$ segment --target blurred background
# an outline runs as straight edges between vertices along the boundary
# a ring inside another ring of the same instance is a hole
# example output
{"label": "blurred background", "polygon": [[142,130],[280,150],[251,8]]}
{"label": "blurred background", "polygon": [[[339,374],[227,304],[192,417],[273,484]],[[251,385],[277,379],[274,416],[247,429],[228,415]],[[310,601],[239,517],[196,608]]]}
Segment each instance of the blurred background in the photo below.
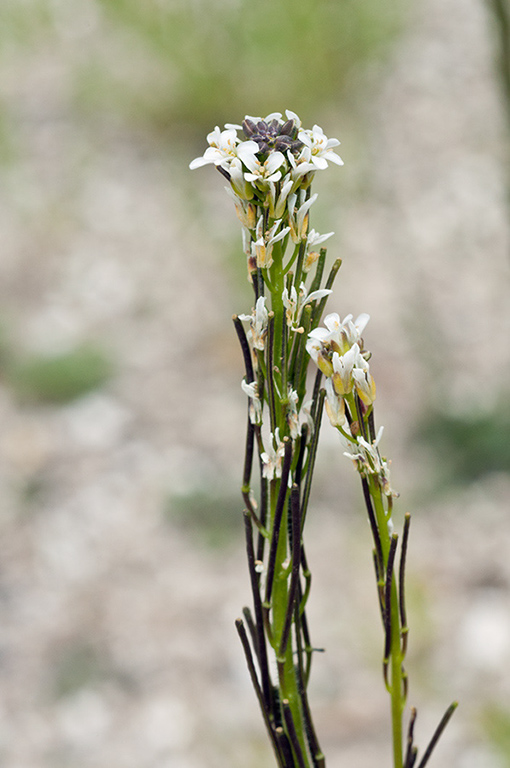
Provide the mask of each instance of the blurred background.
{"label": "blurred background", "polygon": [[[393,484],[400,492],[398,524],[407,510],[413,513],[408,570],[410,704],[418,707],[417,737],[423,748],[446,706],[457,697],[461,702],[433,763],[454,768],[510,767],[510,274],[508,0],[217,0],[2,0],[0,7],[0,413],[0,762],[4,768],[252,768],[274,764],[233,624],[249,599],[239,493],[246,402],[239,385],[244,372],[230,317],[252,307],[238,223],[221,178],[212,167],[189,173],[187,164],[206,149],[205,135],[217,125],[288,108],[340,140],[345,166],[318,175],[313,227],[334,232],[328,255],[344,259],[329,311],[372,314],[365,336],[378,386],[377,420],[386,426],[383,449],[392,460]],[[324,425],[308,532],[308,558],[315,579],[309,605],[313,643],[327,651],[315,657],[310,698],[329,766],[390,766],[388,704],[381,677],[381,639],[369,539],[356,476],[328,424]]]}

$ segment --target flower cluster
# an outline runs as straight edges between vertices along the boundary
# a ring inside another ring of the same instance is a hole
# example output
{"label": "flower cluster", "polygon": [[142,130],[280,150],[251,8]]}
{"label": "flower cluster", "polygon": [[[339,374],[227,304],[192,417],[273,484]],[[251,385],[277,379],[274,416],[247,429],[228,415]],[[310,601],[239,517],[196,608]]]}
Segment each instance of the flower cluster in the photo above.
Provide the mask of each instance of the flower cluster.
{"label": "flower cluster", "polygon": [[[398,562],[398,535],[394,532],[392,518],[394,493],[390,480],[390,462],[379,451],[383,428],[376,429],[374,410],[376,390],[362,336],[370,315],[340,317],[337,313],[327,314],[320,328],[321,318],[342,260],[336,258],[327,276],[325,241],[334,233],[320,234],[310,227],[310,211],[318,196],[310,190],[315,173],[333,164],[344,165],[334,150],[340,142],[326,137],[319,126],[304,130],[297,114],[286,110],[286,118],[275,112],[264,118],[246,116],[241,125],[228,124],[209,133],[206,152],[191,162],[191,170],[212,163],[228,183],[226,187],[242,226],[243,247],[254,294],[254,305],[250,314],[237,314],[232,317],[244,360],[245,374],[240,386],[247,399],[247,424],[241,494],[243,499],[246,542],[254,611],[246,607],[236,625],[279,767],[325,764],[312,721],[307,688],[312,653],[305,611],[311,578],[303,547],[304,523],[307,517],[323,408],[345,444],[344,451],[359,475],[374,546],[373,553],[384,636],[383,673],[391,702],[394,767],[412,766],[419,752],[412,739],[416,710],[410,718],[405,758],[403,720],[408,678],[404,669],[408,630],[405,607],[404,572],[410,518],[407,514]],[[450,705],[419,764],[424,765],[457,703]],[[310,399],[306,399],[311,359],[318,369]]]}
{"label": "flower cluster", "polygon": [[[242,125],[226,124],[223,131],[217,126],[207,137],[209,145],[203,155],[190,162],[191,170],[212,163],[231,184],[227,189],[233,198],[238,217],[244,229],[243,240],[250,273],[256,268],[267,269],[273,265],[275,245],[290,238],[296,247],[305,241],[307,256],[304,266],[309,268],[316,257],[315,247],[332,234],[320,235],[313,230],[308,234],[308,213],[318,195],[310,195],[310,185],[316,172],[327,168],[329,161],[342,166],[343,162],[333,149],[341,143],[336,139],[329,139],[317,124],[311,129],[303,129],[299,117],[288,109],[285,121],[280,113],[273,113],[264,118],[246,116]],[[237,134],[242,130],[244,139]]]}
{"label": "flower cluster", "polygon": [[375,439],[370,443],[361,436],[358,436],[354,444],[350,443],[347,450],[343,454],[352,460],[357,470],[362,477],[366,477],[371,475],[376,477],[384,494],[389,497],[398,497],[398,493],[392,490],[390,482],[390,472],[389,461],[380,456],[379,445],[383,433],[384,427],[381,426]]}
{"label": "flower cluster", "polygon": [[326,377],[326,410],[333,426],[342,427],[346,420],[345,409],[345,399],[352,396],[353,390],[357,395],[365,411],[374,403],[376,391],[375,383],[369,369],[368,359],[369,353],[363,351],[363,341],[361,335],[369,320],[369,315],[365,313],[361,314],[354,321],[352,315],[347,315],[342,322],[337,313],[331,313],[323,320],[327,328],[316,328],[310,332],[306,347],[308,352],[318,367]]}
{"label": "flower cluster", "polygon": [[[342,321],[337,313],[331,313],[324,318],[325,328],[316,328],[309,333],[306,347],[309,354],[326,378],[325,388],[326,394],[326,401],[325,405],[331,424],[339,430],[347,440],[348,451],[344,455],[352,459],[359,474],[363,477],[371,476],[376,478],[383,493],[389,498],[399,495],[391,489],[389,462],[382,458],[379,452],[379,444],[383,430],[382,426],[373,441],[369,442],[359,431],[359,417],[366,423],[367,415],[374,402],[376,394],[375,382],[370,372],[368,360],[370,353],[364,350],[362,334],[369,320],[369,315],[363,312],[354,320],[350,313]],[[347,419],[350,425],[349,429],[343,429]],[[346,413],[346,401],[349,409],[349,420]]]}

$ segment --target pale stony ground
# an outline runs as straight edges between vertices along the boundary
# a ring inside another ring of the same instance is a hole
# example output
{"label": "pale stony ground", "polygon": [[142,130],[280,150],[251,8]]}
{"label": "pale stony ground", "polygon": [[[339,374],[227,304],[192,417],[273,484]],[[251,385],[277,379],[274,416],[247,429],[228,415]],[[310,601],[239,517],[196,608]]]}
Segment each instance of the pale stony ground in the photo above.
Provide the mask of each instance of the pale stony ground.
{"label": "pale stony ground", "polygon": [[[15,117],[22,161],[3,170],[0,278],[2,312],[14,342],[27,351],[60,351],[86,339],[100,340],[113,355],[118,373],[105,388],[63,407],[22,405],[7,385],[0,386],[0,526],[0,758],[3,768],[225,768],[273,764],[232,623],[248,599],[240,520],[227,545],[212,548],[168,513],[170,496],[206,489],[234,498],[240,471],[245,403],[238,384],[243,373],[229,316],[247,309],[235,289],[245,264],[227,259],[238,228],[220,179],[209,169],[186,174],[187,157],[138,141],[113,122],[98,136],[71,111],[67,73],[73,57],[86,55],[87,36],[63,35],[61,49],[4,52],[0,90]],[[406,29],[365,109],[366,131],[342,133],[342,116],[332,113],[333,135],[340,134],[346,167],[320,181],[320,200],[341,198],[338,210],[322,211],[323,229],[337,229],[330,251],[345,260],[331,309],[373,315],[366,333],[379,390],[379,420],[386,425],[385,449],[394,460],[394,485],[402,491],[401,510],[414,509],[409,567],[411,703],[419,706],[418,737],[422,745],[452,698],[462,702],[433,764],[453,768],[503,768],[508,765],[484,739],[479,716],[488,703],[510,710],[510,474],[501,474],[439,497],[427,493],[431,461],[409,443],[410,431],[426,400],[440,398],[445,410],[467,412],[491,405],[508,386],[510,369],[509,239],[503,171],[504,125],[491,70],[489,35],[482,0],[422,0],[415,2]],[[385,695],[380,677],[380,636],[367,535],[354,478],[333,433],[324,426],[308,552],[315,578],[310,611],[315,643],[328,651],[316,657],[312,699],[329,766],[390,766]]]}

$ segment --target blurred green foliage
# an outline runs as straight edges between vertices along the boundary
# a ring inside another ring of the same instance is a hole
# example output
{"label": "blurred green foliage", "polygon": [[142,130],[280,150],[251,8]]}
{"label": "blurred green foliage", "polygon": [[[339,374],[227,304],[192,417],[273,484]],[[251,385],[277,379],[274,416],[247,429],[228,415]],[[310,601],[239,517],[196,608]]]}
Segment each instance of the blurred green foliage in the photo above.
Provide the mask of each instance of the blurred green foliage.
{"label": "blurred green foliage", "polygon": [[4,53],[8,49],[14,46],[21,47],[32,45],[37,38],[51,28],[55,10],[50,3],[40,0],[34,0],[30,3],[25,0],[3,0],[0,4],[0,53]]}
{"label": "blurred green foliage", "polygon": [[[385,52],[402,23],[403,0],[222,0],[109,0],[53,2],[46,0],[4,0],[0,5],[0,55],[5,49],[36,50],[61,46],[69,60],[69,82],[75,105],[93,115],[121,112],[133,122],[149,123],[166,131],[173,128],[174,137],[186,130],[186,136],[201,136],[215,124],[242,118],[245,113],[262,115],[287,108],[297,111],[307,124],[324,108],[341,106],[347,85],[364,66]],[[72,49],[73,36],[80,43]],[[82,47],[89,55],[79,55]]]}
{"label": "blurred green foliage", "polygon": [[510,408],[506,397],[493,410],[487,413],[462,416],[428,412],[418,430],[418,437],[432,453],[436,462],[440,481],[449,484],[454,480],[462,485],[479,480],[490,473],[510,471]]}
{"label": "blurred green foliage", "polygon": [[66,352],[54,355],[35,355],[10,362],[5,365],[5,377],[7,382],[19,398],[26,401],[59,404],[73,400],[104,384],[112,374],[112,364],[106,353],[100,349],[89,345],[83,345]]}
{"label": "blurred green foliage", "polygon": [[480,723],[486,739],[492,744],[500,759],[501,768],[510,768],[510,710],[501,707],[497,705],[492,705],[483,712],[480,718]]}
{"label": "blurred green foliage", "polygon": [[171,496],[164,510],[164,515],[167,520],[177,524],[179,528],[192,537],[197,542],[209,548],[221,548],[227,545],[243,531],[242,503],[240,495],[236,492],[226,493],[214,487],[210,488],[204,487],[185,494]]}
{"label": "blurred green foliage", "polygon": [[57,699],[70,695],[85,687],[104,679],[105,675],[104,662],[100,654],[89,645],[77,642],[60,649],[59,657],[55,662],[54,670],[53,695]]}
{"label": "blurred green foliage", "polygon": [[99,0],[100,5],[111,22],[124,31],[139,54],[157,63],[160,81],[152,93],[138,87],[143,84],[123,82],[126,89],[145,101],[144,107],[163,120],[207,128],[229,116],[259,114],[290,108],[300,113],[313,112],[320,103],[337,101],[354,69],[380,53],[398,28],[400,17],[399,3],[374,0],[227,0],[223,2],[202,0]]}

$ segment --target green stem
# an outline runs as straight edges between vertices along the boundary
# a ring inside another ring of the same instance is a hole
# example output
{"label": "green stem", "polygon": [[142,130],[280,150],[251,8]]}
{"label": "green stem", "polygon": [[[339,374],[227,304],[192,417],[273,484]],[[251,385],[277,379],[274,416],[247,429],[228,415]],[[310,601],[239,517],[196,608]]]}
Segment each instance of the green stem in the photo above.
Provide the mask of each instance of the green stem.
{"label": "green stem", "polygon": [[[390,679],[388,687],[391,699],[391,710],[394,760],[394,768],[403,768],[403,729],[402,725],[404,705],[403,684],[400,613],[397,582],[393,576],[389,598],[390,625],[391,641],[389,651],[389,659],[384,661],[390,665]],[[373,502],[381,543],[384,567],[387,567],[391,544],[391,540],[385,508],[380,487],[376,479],[370,475],[368,482],[371,497]]]}
{"label": "green stem", "polygon": [[394,763],[395,768],[403,768],[403,732],[402,723],[404,706],[403,689],[403,676],[401,646],[397,585],[393,580],[391,595],[391,654],[390,658],[391,670],[391,703]]}
{"label": "green stem", "polygon": [[[288,610],[289,594],[289,586],[288,582],[289,570],[285,565],[288,551],[286,534],[288,513],[286,504],[279,525],[280,532],[276,552],[275,575],[271,597],[272,619],[272,645],[277,655],[280,648],[285,627],[285,621]],[[288,700],[288,705],[292,718],[296,735],[306,768],[310,768],[306,748],[306,737],[298,685],[297,669],[294,663],[293,652],[293,644],[290,639],[282,656],[277,656],[280,701]],[[272,487],[272,509],[276,509],[276,501],[280,491],[281,480]]]}
{"label": "green stem", "polygon": [[[273,360],[274,366],[278,369],[275,378],[283,398],[288,394],[281,391],[281,387],[283,374],[283,367],[286,366],[287,361],[282,359],[282,342],[285,317],[285,311],[282,296],[285,285],[285,278],[283,272],[283,252],[280,241],[274,245],[273,254],[273,264],[270,269],[271,277],[271,308],[274,313],[275,318],[274,325],[274,347]],[[268,375],[272,375],[272,372],[268,371]],[[280,428],[283,426],[279,423]]]}
{"label": "green stem", "polygon": [[[301,563],[300,546],[296,545],[295,536],[301,537],[300,516],[293,517],[293,533],[289,534],[290,494],[287,487],[288,469],[286,476],[282,466],[282,477],[271,482],[270,519],[271,540],[264,606],[266,621],[266,635],[275,652],[278,674],[278,696],[281,708],[282,726],[287,734],[293,755],[292,765],[311,768],[307,736],[306,713],[303,708],[302,680],[295,656],[296,641],[292,626],[295,621],[295,607],[300,598],[299,571]],[[288,401],[287,381],[295,385],[291,377],[289,361],[292,357],[292,345],[289,340],[285,309],[282,296],[289,267],[297,257],[298,265],[302,262],[304,248],[296,248],[285,270],[284,261],[287,242],[283,240],[274,244],[272,255],[273,264],[265,273],[264,278],[271,295],[271,316],[268,340],[267,366],[264,372],[270,404],[272,432],[278,427],[280,431],[280,438],[290,439],[287,421]],[[299,504],[299,487],[295,486],[293,500]],[[288,561],[290,557],[297,559],[291,570]],[[284,465],[290,468],[290,456],[284,460]],[[286,457],[292,443],[286,442]],[[295,451],[300,446],[294,444]],[[300,367],[307,368],[303,362]]]}

